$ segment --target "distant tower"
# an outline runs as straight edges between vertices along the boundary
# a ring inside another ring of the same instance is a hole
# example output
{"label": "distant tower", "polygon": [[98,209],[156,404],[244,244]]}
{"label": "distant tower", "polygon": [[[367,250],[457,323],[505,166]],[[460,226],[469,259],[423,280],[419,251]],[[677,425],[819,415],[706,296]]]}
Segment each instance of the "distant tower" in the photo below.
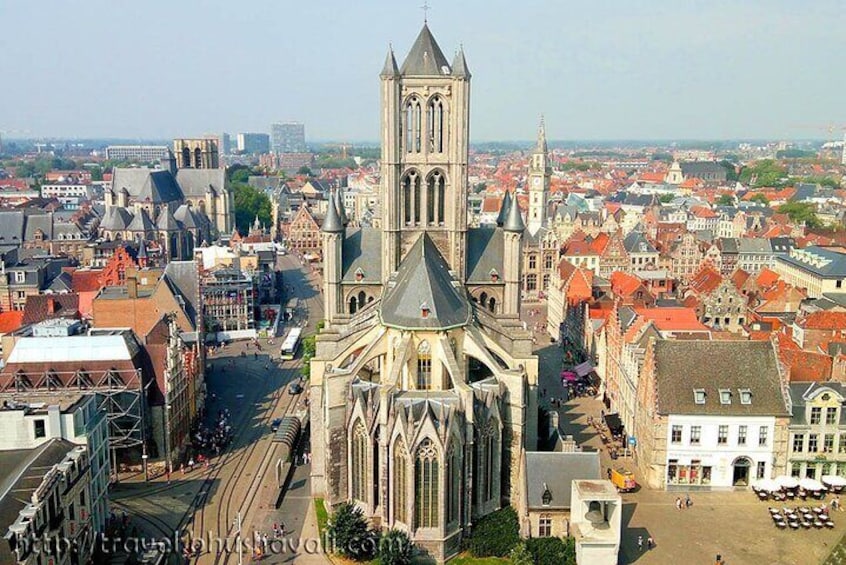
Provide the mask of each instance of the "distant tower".
{"label": "distant tower", "polygon": [[679,185],[684,181],[683,177],[682,170],[678,161],[673,161],[673,162],[665,178],[665,183],[673,185]]}
{"label": "distant tower", "polygon": [[843,144],[841,162],[842,165],[846,165],[846,133],[844,133]]}
{"label": "distant tower", "polygon": [[381,193],[383,230],[383,280],[387,280],[397,268],[408,249],[426,231],[460,281],[464,281],[467,222],[467,171],[468,161],[470,76],[462,48],[458,50],[451,66],[425,23],[402,66],[398,68],[393,52],[389,50],[381,73],[382,123]]}
{"label": "distant tower", "polygon": [[528,230],[533,237],[544,224],[545,220],[551,172],[549,161],[544,119],[541,117],[538,133],[537,145],[530,158],[528,175],[529,193],[528,222]]}

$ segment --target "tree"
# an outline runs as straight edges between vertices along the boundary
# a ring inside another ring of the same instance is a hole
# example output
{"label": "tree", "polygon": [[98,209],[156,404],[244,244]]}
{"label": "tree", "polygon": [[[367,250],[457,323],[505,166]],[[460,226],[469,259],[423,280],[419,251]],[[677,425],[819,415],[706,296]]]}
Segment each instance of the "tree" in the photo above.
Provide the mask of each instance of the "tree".
{"label": "tree", "polygon": [[804,223],[807,227],[814,228],[822,227],[822,223],[816,215],[816,209],[814,204],[805,202],[789,202],[779,207],[777,212],[787,214],[791,220],[796,223]]}
{"label": "tree", "polygon": [[766,195],[762,193],[758,193],[750,197],[750,202],[756,202],[761,204],[765,206],[768,206],[770,202]]}
{"label": "tree", "polygon": [[380,565],[410,565],[413,554],[413,545],[407,534],[403,531],[395,529],[391,529],[382,536],[379,543],[378,555]]}
{"label": "tree", "polygon": [[519,542],[512,550],[509,555],[509,561],[511,565],[535,565],[534,557],[530,551],[529,551],[525,542]]}
{"label": "tree", "polygon": [[722,194],[717,200],[717,204],[721,206],[733,206],[735,203],[735,199],[733,195],[727,194]]}
{"label": "tree", "polygon": [[[316,339],[314,335],[303,339],[302,345],[303,353],[302,361],[303,359],[303,364],[301,368],[301,373],[304,379],[310,379],[310,362],[316,352]],[[318,331],[323,328],[318,327]]]}
{"label": "tree", "polygon": [[302,165],[297,171],[297,174],[300,175],[312,176],[312,172],[310,168],[306,165]]}
{"label": "tree", "polygon": [[532,538],[526,541],[527,548],[533,557],[535,565],[576,565],[575,550],[575,541],[572,537],[565,540],[555,537],[545,537],[541,538]]}
{"label": "tree", "polygon": [[376,552],[377,540],[373,533],[368,529],[367,522],[361,509],[353,503],[348,501],[340,504],[332,515],[328,527],[329,538],[331,542],[331,548],[334,552],[357,561],[365,561],[372,558]]}
{"label": "tree", "polygon": [[726,170],[726,178],[727,182],[735,182],[738,180],[739,176],[736,169],[736,164],[728,159],[724,159],[718,163]]}
{"label": "tree", "polygon": [[481,518],[476,524],[469,542],[469,549],[477,557],[505,557],[520,542],[518,520],[516,512],[510,505]]}
{"label": "tree", "polygon": [[236,224],[239,231],[244,234],[248,233],[256,217],[258,217],[260,223],[264,225],[270,224],[272,220],[271,205],[269,198],[265,193],[249,185],[236,182],[232,182],[232,186],[234,191],[234,204]]}
{"label": "tree", "polygon": [[671,194],[667,193],[669,194],[663,194],[659,196],[659,201],[662,203],[668,203],[672,201],[675,197],[675,194]]}
{"label": "tree", "polygon": [[766,159],[757,162],[752,166],[745,167],[741,172],[739,179],[743,184],[751,184],[756,187],[774,186],[778,186],[782,183],[786,173],[786,168],[774,160],[770,159]]}

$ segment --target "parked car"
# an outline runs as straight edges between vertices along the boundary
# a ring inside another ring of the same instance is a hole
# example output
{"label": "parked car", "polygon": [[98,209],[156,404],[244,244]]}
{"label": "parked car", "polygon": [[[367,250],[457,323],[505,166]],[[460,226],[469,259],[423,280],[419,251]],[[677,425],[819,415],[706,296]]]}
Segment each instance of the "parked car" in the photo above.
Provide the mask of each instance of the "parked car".
{"label": "parked car", "polygon": [[297,395],[303,392],[303,388],[300,382],[299,381],[295,381],[290,384],[288,388],[288,392],[292,395]]}
{"label": "parked car", "polygon": [[271,426],[271,430],[272,432],[276,432],[279,428],[282,422],[282,418],[277,418],[272,421]]}

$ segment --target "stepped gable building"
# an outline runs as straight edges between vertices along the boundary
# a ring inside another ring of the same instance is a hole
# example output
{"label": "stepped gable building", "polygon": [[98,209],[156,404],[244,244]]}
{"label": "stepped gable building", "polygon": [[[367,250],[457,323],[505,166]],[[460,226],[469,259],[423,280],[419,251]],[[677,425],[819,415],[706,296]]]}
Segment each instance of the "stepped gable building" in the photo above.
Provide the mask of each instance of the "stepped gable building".
{"label": "stepped gable building", "polygon": [[520,461],[524,450],[535,448],[537,432],[537,358],[533,356],[531,337],[519,319],[521,246],[526,228],[516,202],[504,211],[496,228],[467,228],[467,180],[470,74],[461,49],[450,65],[425,24],[401,68],[389,50],[381,75],[382,127],[382,228],[348,228],[343,203],[333,195],[322,225],[326,326],[317,337],[316,355],[311,364],[312,491],[332,504],[353,500],[375,525],[405,529],[416,544],[440,562],[458,553],[463,534],[482,516],[517,498],[521,490]]}
{"label": "stepped gable building", "polygon": [[197,156],[194,167],[177,167],[177,160],[171,152],[162,162],[163,169],[131,168],[116,168],[113,175],[112,188],[105,192],[106,211],[100,226],[101,235],[108,240],[141,241],[156,242],[162,251],[163,261],[192,259],[194,247],[217,239],[219,235],[231,233],[234,225],[233,197],[226,181],[225,169],[206,167],[215,160],[202,150]]}

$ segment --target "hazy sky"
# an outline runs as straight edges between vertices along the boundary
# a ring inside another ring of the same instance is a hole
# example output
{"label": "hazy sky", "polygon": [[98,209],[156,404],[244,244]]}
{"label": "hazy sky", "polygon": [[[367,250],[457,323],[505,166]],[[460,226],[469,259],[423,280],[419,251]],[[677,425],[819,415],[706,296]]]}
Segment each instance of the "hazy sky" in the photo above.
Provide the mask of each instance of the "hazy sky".
{"label": "hazy sky", "polygon": [[[826,124],[846,125],[844,55],[846,51],[843,5],[836,0],[698,1],[430,0],[429,25],[449,60],[461,42],[472,74],[471,135],[473,141],[533,139],[539,114],[544,113],[551,139],[624,139],[823,138]],[[209,132],[269,131],[271,121],[302,120],[308,139],[378,140],[378,77],[389,42],[394,45],[400,65],[423,22],[422,0],[320,0],[164,1],[68,0],[60,2],[0,0],[0,130],[22,130],[38,136],[188,137]]]}

